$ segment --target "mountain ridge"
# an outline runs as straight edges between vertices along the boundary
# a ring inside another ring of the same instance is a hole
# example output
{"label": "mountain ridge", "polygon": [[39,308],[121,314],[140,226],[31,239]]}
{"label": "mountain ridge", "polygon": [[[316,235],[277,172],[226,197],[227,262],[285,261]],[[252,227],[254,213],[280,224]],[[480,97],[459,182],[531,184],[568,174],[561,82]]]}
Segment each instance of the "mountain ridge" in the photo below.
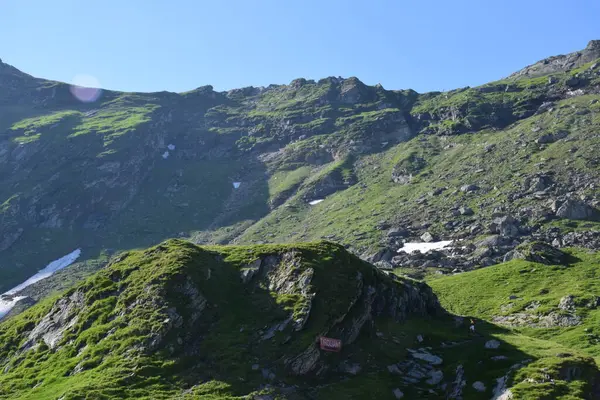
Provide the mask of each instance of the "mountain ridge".
{"label": "mountain ridge", "polygon": [[[422,94],[410,90],[392,91],[365,85],[357,79],[326,78],[316,82],[296,78],[290,85],[273,85],[267,90],[247,88],[215,93],[209,85],[181,94],[162,92],[146,94],[107,91],[94,103],[83,103],[74,98],[67,84],[22,77],[1,81],[6,89],[0,97],[0,169],[3,179],[0,197],[3,224],[0,230],[0,269],[24,270],[8,280],[26,276],[27,272],[80,246],[83,237],[84,253],[92,258],[102,250],[146,246],[169,237],[182,235],[220,243],[254,240],[262,225],[286,216],[302,219],[311,214],[301,202],[354,191],[362,186],[373,187],[371,179],[381,180],[383,176],[367,173],[362,158],[401,157],[389,165],[392,182],[385,190],[398,192],[420,174],[425,178],[429,165],[426,154],[446,151],[438,140],[486,130],[499,131],[551,108],[551,103],[597,94],[597,70],[590,67],[542,80],[538,78],[496,82],[478,87]],[[342,241],[361,254],[381,241],[372,226],[360,225],[366,240],[357,240],[346,234]],[[305,233],[298,232],[287,239],[273,231],[280,241],[312,239],[331,235],[330,229],[309,223]],[[404,210],[383,212],[394,225]],[[38,252],[23,259],[26,242]],[[414,154],[400,156],[408,145]],[[542,140],[557,140],[550,131]],[[234,190],[231,183],[242,181],[240,188]],[[327,201],[314,207],[315,212],[327,205]],[[361,211],[362,220],[374,219]],[[60,239],[52,233],[61,228]],[[416,239],[428,228],[420,228]]]}

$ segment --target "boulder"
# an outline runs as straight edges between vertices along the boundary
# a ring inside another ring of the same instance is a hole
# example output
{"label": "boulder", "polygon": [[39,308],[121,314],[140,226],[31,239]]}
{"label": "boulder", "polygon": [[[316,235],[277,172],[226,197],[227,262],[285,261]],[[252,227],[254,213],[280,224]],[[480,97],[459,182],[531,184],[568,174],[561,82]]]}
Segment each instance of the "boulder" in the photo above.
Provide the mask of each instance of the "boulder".
{"label": "boulder", "polygon": [[420,239],[425,242],[431,242],[435,240],[432,234],[428,232],[425,232],[424,234],[420,236]]}
{"label": "boulder", "polygon": [[469,207],[465,207],[460,207],[459,209],[459,213],[462,215],[469,216],[474,214],[473,210]]}
{"label": "boulder", "polygon": [[600,221],[600,211],[597,209],[581,201],[573,199],[567,199],[556,211],[556,215],[557,217],[575,220],[581,220]]}
{"label": "boulder", "polygon": [[404,393],[398,388],[396,388],[392,391],[394,396],[397,399],[402,399],[404,397]]}
{"label": "boulder", "polygon": [[[556,248],[546,243],[538,241],[527,242],[520,245],[513,251],[510,259],[524,259],[528,261],[540,263],[548,265],[564,265],[567,261],[567,254]],[[505,258],[509,255],[507,254]]]}
{"label": "boulder", "polygon": [[412,357],[426,362],[432,365],[439,365],[443,363],[443,359],[439,357],[426,352],[412,352]]}
{"label": "boulder", "polygon": [[429,377],[426,381],[427,384],[432,385],[436,385],[440,383],[443,380],[444,376],[442,371],[438,370],[433,370],[429,372]]}
{"label": "boulder", "polygon": [[404,237],[408,235],[409,233],[406,229],[398,228],[391,228],[387,233],[387,237]]}
{"label": "boulder", "polygon": [[472,384],[473,389],[474,389],[479,392],[484,392],[486,391],[486,387],[484,383],[480,381],[477,381]]}
{"label": "boulder", "polygon": [[490,340],[485,343],[485,348],[488,349],[498,349],[500,346],[500,342],[496,340]]}
{"label": "boulder", "polygon": [[575,307],[574,296],[572,295],[569,295],[562,297],[558,305],[558,308],[565,311],[570,312],[575,312]]}
{"label": "boulder", "polygon": [[471,184],[468,184],[461,186],[460,190],[463,192],[467,192],[465,193],[476,191],[480,189],[477,185]]}
{"label": "boulder", "polygon": [[519,224],[517,220],[513,217],[509,215],[499,217],[495,218],[488,228],[491,233],[496,233],[501,235],[509,237],[514,237],[519,235]]}

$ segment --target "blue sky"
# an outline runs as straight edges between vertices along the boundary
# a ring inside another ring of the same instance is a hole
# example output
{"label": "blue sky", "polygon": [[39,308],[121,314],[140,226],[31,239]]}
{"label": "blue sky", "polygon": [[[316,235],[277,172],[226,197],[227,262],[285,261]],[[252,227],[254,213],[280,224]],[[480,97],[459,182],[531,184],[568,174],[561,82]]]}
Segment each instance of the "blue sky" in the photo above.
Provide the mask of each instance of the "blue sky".
{"label": "blue sky", "polygon": [[69,82],[78,74],[94,75],[104,88],[131,91],[185,91],[210,83],[217,90],[285,83],[299,77],[317,79],[329,76],[357,77],[367,84],[381,83],[386,89],[412,88],[420,92],[477,85],[503,77],[539,59],[584,48],[590,39],[600,39],[600,0],[366,0],[362,1],[344,0],[114,0],[92,1],[70,0],[0,0],[0,59],[32,75]]}

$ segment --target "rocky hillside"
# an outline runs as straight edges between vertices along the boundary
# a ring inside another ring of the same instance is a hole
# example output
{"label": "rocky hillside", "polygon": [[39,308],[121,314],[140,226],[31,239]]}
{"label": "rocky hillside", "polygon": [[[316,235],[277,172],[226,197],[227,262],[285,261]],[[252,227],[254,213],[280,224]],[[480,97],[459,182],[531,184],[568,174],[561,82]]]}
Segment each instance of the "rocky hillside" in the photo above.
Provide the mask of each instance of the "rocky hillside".
{"label": "rocky hillside", "polygon": [[[5,399],[299,399],[452,399],[511,398],[512,393],[523,394],[519,399],[563,398],[597,398],[600,373],[593,359],[580,349],[521,334],[485,321],[485,312],[477,322],[478,335],[469,335],[465,319],[446,313],[427,284],[393,277],[345,251],[342,246],[326,242],[288,245],[220,246],[201,247],[175,238],[149,249],[122,253],[94,275],[60,295],[45,300],[0,325],[0,398]],[[446,305],[461,312],[450,287],[463,277],[471,279],[471,275],[461,274],[452,280],[434,282]],[[318,342],[322,336],[342,341],[340,352],[323,351]],[[574,292],[573,307],[580,304],[579,292]],[[521,305],[521,299],[513,301],[516,311]],[[547,310],[546,303],[541,299],[540,310]],[[538,396],[541,387],[549,397]]]}
{"label": "rocky hillside", "polygon": [[[292,393],[324,391],[326,386],[311,386],[307,382],[333,383],[362,371],[368,376],[379,373],[379,360],[372,360],[362,344],[379,338],[376,320],[399,325],[412,318],[429,318],[444,314],[431,290],[423,284],[393,279],[345,251],[341,246],[327,243],[283,246],[230,247],[198,247],[188,242],[171,240],[146,250],[121,254],[97,274],[57,298],[47,300],[0,326],[0,361],[4,372],[0,377],[0,398],[72,399],[83,398],[202,398],[205,394],[237,396],[262,392]],[[344,352],[339,354],[327,353],[318,348],[320,335],[342,340]]]}
{"label": "rocky hillside", "polygon": [[[356,78],[326,78],[317,82],[298,79],[288,84],[215,92],[209,85],[184,93],[125,93],[109,91],[88,94],[66,84],[34,78],[0,61],[0,292],[20,282],[50,261],[80,247],[84,258],[96,259],[101,253],[146,246],[174,236],[191,237],[198,243],[243,243],[304,241],[325,238],[345,245],[388,268],[398,268],[418,274],[429,266],[463,270],[497,263],[522,242],[533,238],[560,246],[580,244],[596,248],[598,243],[597,158],[600,99],[599,41],[593,41],[580,52],[541,61],[505,79],[474,88],[424,94],[365,85]],[[422,235],[429,239],[467,239],[460,252],[435,255],[433,260],[392,257],[405,241],[419,241]]]}

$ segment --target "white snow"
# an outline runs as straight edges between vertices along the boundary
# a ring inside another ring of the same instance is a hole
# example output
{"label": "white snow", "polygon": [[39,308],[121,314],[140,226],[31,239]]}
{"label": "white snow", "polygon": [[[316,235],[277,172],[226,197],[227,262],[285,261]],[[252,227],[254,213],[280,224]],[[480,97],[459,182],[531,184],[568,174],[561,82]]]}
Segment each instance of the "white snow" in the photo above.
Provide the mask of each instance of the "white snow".
{"label": "white snow", "polygon": [[236,190],[237,189],[240,187],[241,183],[242,182],[233,182],[233,186]]}
{"label": "white snow", "polygon": [[438,242],[431,242],[427,243],[425,242],[419,243],[415,242],[409,243],[405,243],[403,247],[398,250],[398,252],[402,252],[411,253],[414,251],[418,251],[422,253],[425,253],[431,250],[440,250],[450,245],[453,241],[440,241]]}
{"label": "white snow", "polygon": [[315,205],[320,203],[325,200],[323,199],[315,199],[317,200],[313,200],[308,203],[311,205]]}
{"label": "white snow", "polygon": [[0,319],[10,311],[14,306],[17,302],[26,297],[27,296],[18,296],[16,297],[12,297],[4,299],[5,298],[0,298]]}
{"label": "white snow", "polygon": [[17,302],[26,296],[14,296],[15,293],[35,283],[52,275],[56,272],[72,264],[81,254],[81,249],[77,249],[63,257],[51,262],[44,268],[19,285],[4,293],[0,298],[0,318],[1,318],[12,309]]}
{"label": "white snow", "polygon": [[175,145],[171,144],[170,144],[167,146],[168,150],[172,151],[175,150]]}
{"label": "white snow", "polygon": [[165,151],[162,155],[162,157],[163,159],[167,159],[169,156],[169,151]]}

